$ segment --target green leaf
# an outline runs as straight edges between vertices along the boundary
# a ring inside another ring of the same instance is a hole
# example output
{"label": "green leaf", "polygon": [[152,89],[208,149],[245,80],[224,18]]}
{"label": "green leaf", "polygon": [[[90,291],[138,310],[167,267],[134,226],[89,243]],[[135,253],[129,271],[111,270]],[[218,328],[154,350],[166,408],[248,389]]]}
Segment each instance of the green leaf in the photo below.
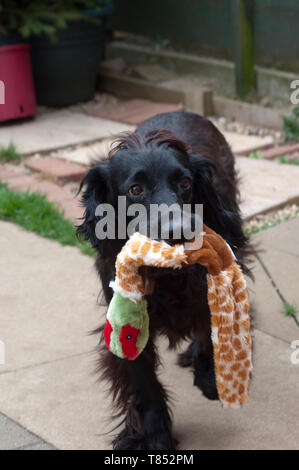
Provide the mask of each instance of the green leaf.
{"label": "green leaf", "polygon": [[296,140],[294,141],[299,140],[299,124],[297,120],[297,119],[292,116],[288,117],[284,116],[286,117],[283,117],[283,127],[286,134],[286,140],[289,141]]}
{"label": "green leaf", "polygon": [[292,113],[295,117],[299,117],[299,106],[298,106],[294,108],[293,107]]}

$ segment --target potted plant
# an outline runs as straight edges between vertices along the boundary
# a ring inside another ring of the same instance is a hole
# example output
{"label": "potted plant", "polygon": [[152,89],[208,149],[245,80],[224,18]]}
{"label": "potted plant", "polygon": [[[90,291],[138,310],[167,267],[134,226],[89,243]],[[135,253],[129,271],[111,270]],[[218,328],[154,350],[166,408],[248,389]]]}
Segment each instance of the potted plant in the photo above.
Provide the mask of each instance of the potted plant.
{"label": "potted plant", "polygon": [[31,56],[37,101],[39,105],[58,106],[64,106],[91,99],[95,92],[96,80],[100,62],[103,55],[105,34],[105,19],[111,8],[111,0],[22,0],[17,2],[9,0],[0,3],[10,4],[10,10],[15,19],[10,24],[10,30],[19,34],[31,43]]}
{"label": "potted plant", "polygon": [[35,115],[36,110],[36,106],[34,89],[29,50],[29,46],[20,35],[18,31],[18,24],[17,2],[13,1],[2,0],[0,4],[0,76],[1,92],[0,115],[0,122],[6,121],[12,119],[22,118]]}

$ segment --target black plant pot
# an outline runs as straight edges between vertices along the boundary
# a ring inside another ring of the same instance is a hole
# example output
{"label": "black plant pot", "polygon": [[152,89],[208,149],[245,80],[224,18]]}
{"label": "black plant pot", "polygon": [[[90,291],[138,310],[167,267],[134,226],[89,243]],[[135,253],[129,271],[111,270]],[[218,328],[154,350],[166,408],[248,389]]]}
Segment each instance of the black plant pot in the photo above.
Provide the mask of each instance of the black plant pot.
{"label": "black plant pot", "polygon": [[104,43],[105,37],[104,26],[86,22],[74,22],[68,26],[66,30],[59,31],[57,35],[57,42],[53,43],[45,36],[34,37],[31,41],[31,52],[33,72],[35,84],[38,105],[42,105],[58,107],[69,105],[90,100],[94,96],[99,65],[104,53]]}
{"label": "black plant pot", "polygon": [[8,46],[18,44],[26,43],[27,41],[24,40],[21,36],[16,33],[6,33],[4,34],[0,34],[0,47],[4,46]]}

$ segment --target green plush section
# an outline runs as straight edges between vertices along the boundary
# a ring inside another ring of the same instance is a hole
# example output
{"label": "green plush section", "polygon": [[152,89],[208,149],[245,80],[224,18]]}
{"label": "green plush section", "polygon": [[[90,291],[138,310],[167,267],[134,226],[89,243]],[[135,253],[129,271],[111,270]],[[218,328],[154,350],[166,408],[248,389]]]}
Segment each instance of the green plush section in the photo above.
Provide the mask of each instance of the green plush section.
{"label": "green plush section", "polygon": [[[137,347],[140,355],[141,351],[142,352],[146,345],[148,341],[149,337],[149,316],[147,310],[147,306],[146,304],[146,309],[142,314],[142,325],[140,329],[141,331],[137,339]],[[140,320],[141,322],[141,317]]]}
{"label": "green plush section", "polygon": [[141,329],[144,323],[143,318],[146,313],[147,315],[147,304],[146,300],[142,299],[135,302],[126,297],[122,297],[117,291],[113,297],[108,308],[107,317],[113,328],[114,329],[119,328],[121,329],[123,325],[129,324],[134,327]]}
{"label": "green plush section", "polygon": [[141,330],[137,340],[137,346],[139,353],[143,350],[147,343],[149,335],[149,319],[147,309],[147,303],[144,299],[134,302],[128,298],[122,297],[119,293],[115,292],[113,297],[109,305],[107,317],[113,329],[110,341],[110,350],[119,357],[123,358],[122,346],[119,338],[122,327],[128,324]]}

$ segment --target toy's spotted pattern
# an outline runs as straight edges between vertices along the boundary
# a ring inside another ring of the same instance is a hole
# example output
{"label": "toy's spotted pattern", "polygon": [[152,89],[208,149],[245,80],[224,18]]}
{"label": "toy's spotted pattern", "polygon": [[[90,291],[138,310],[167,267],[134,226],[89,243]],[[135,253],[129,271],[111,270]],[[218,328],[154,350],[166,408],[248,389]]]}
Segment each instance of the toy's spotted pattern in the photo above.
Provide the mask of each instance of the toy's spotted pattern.
{"label": "toy's spotted pattern", "polygon": [[208,300],[211,313],[212,331],[212,339],[214,350],[214,358],[217,387],[218,393],[222,402],[225,407],[236,407],[248,400],[247,392],[250,372],[252,368],[251,359],[251,338],[249,332],[249,305],[246,290],[246,285],[240,267],[234,262],[226,271],[214,276],[209,274],[207,278],[208,282]]}
{"label": "toy's spotted pattern", "polygon": [[122,296],[127,297],[133,300],[141,299],[144,295],[144,283],[138,271],[141,266],[147,266],[179,268],[183,265],[187,263],[187,257],[184,251],[184,245],[179,245],[171,246],[164,242],[159,242],[151,239],[138,233],[134,233],[131,237],[117,257],[116,266],[116,279],[111,285],[115,292],[119,292]]}
{"label": "toy's spotted pattern", "polygon": [[[135,358],[146,345],[148,332],[146,305],[142,304],[142,309],[135,308],[137,302],[144,302],[144,282],[138,271],[141,266],[147,266],[179,268],[187,264],[199,263],[207,267],[208,301],[211,314],[211,336],[214,349],[214,356],[216,381],[219,397],[224,407],[237,408],[249,398],[247,394],[250,372],[252,368],[249,308],[245,282],[241,269],[235,261],[231,250],[223,239],[209,228],[204,226],[205,233],[202,248],[195,251],[190,250],[185,251],[183,245],[176,245],[172,247],[164,242],[157,242],[137,233],[131,237],[117,257],[116,268],[116,280],[110,284],[116,294],[115,302],[119,302],[119,297],[125,299],[131,312],[126,314],[125,324],[121,320],[122,311],[117,313],[112,307],[108,312],[107,317],[110,321],[105,332],[106,345],[120,357]],[[114,328],[118,329],[121,348],[114,333]],[[114,342],[113,346],[110,341],[110,335]],[[128,324],[128,314],[131,319]]]}

